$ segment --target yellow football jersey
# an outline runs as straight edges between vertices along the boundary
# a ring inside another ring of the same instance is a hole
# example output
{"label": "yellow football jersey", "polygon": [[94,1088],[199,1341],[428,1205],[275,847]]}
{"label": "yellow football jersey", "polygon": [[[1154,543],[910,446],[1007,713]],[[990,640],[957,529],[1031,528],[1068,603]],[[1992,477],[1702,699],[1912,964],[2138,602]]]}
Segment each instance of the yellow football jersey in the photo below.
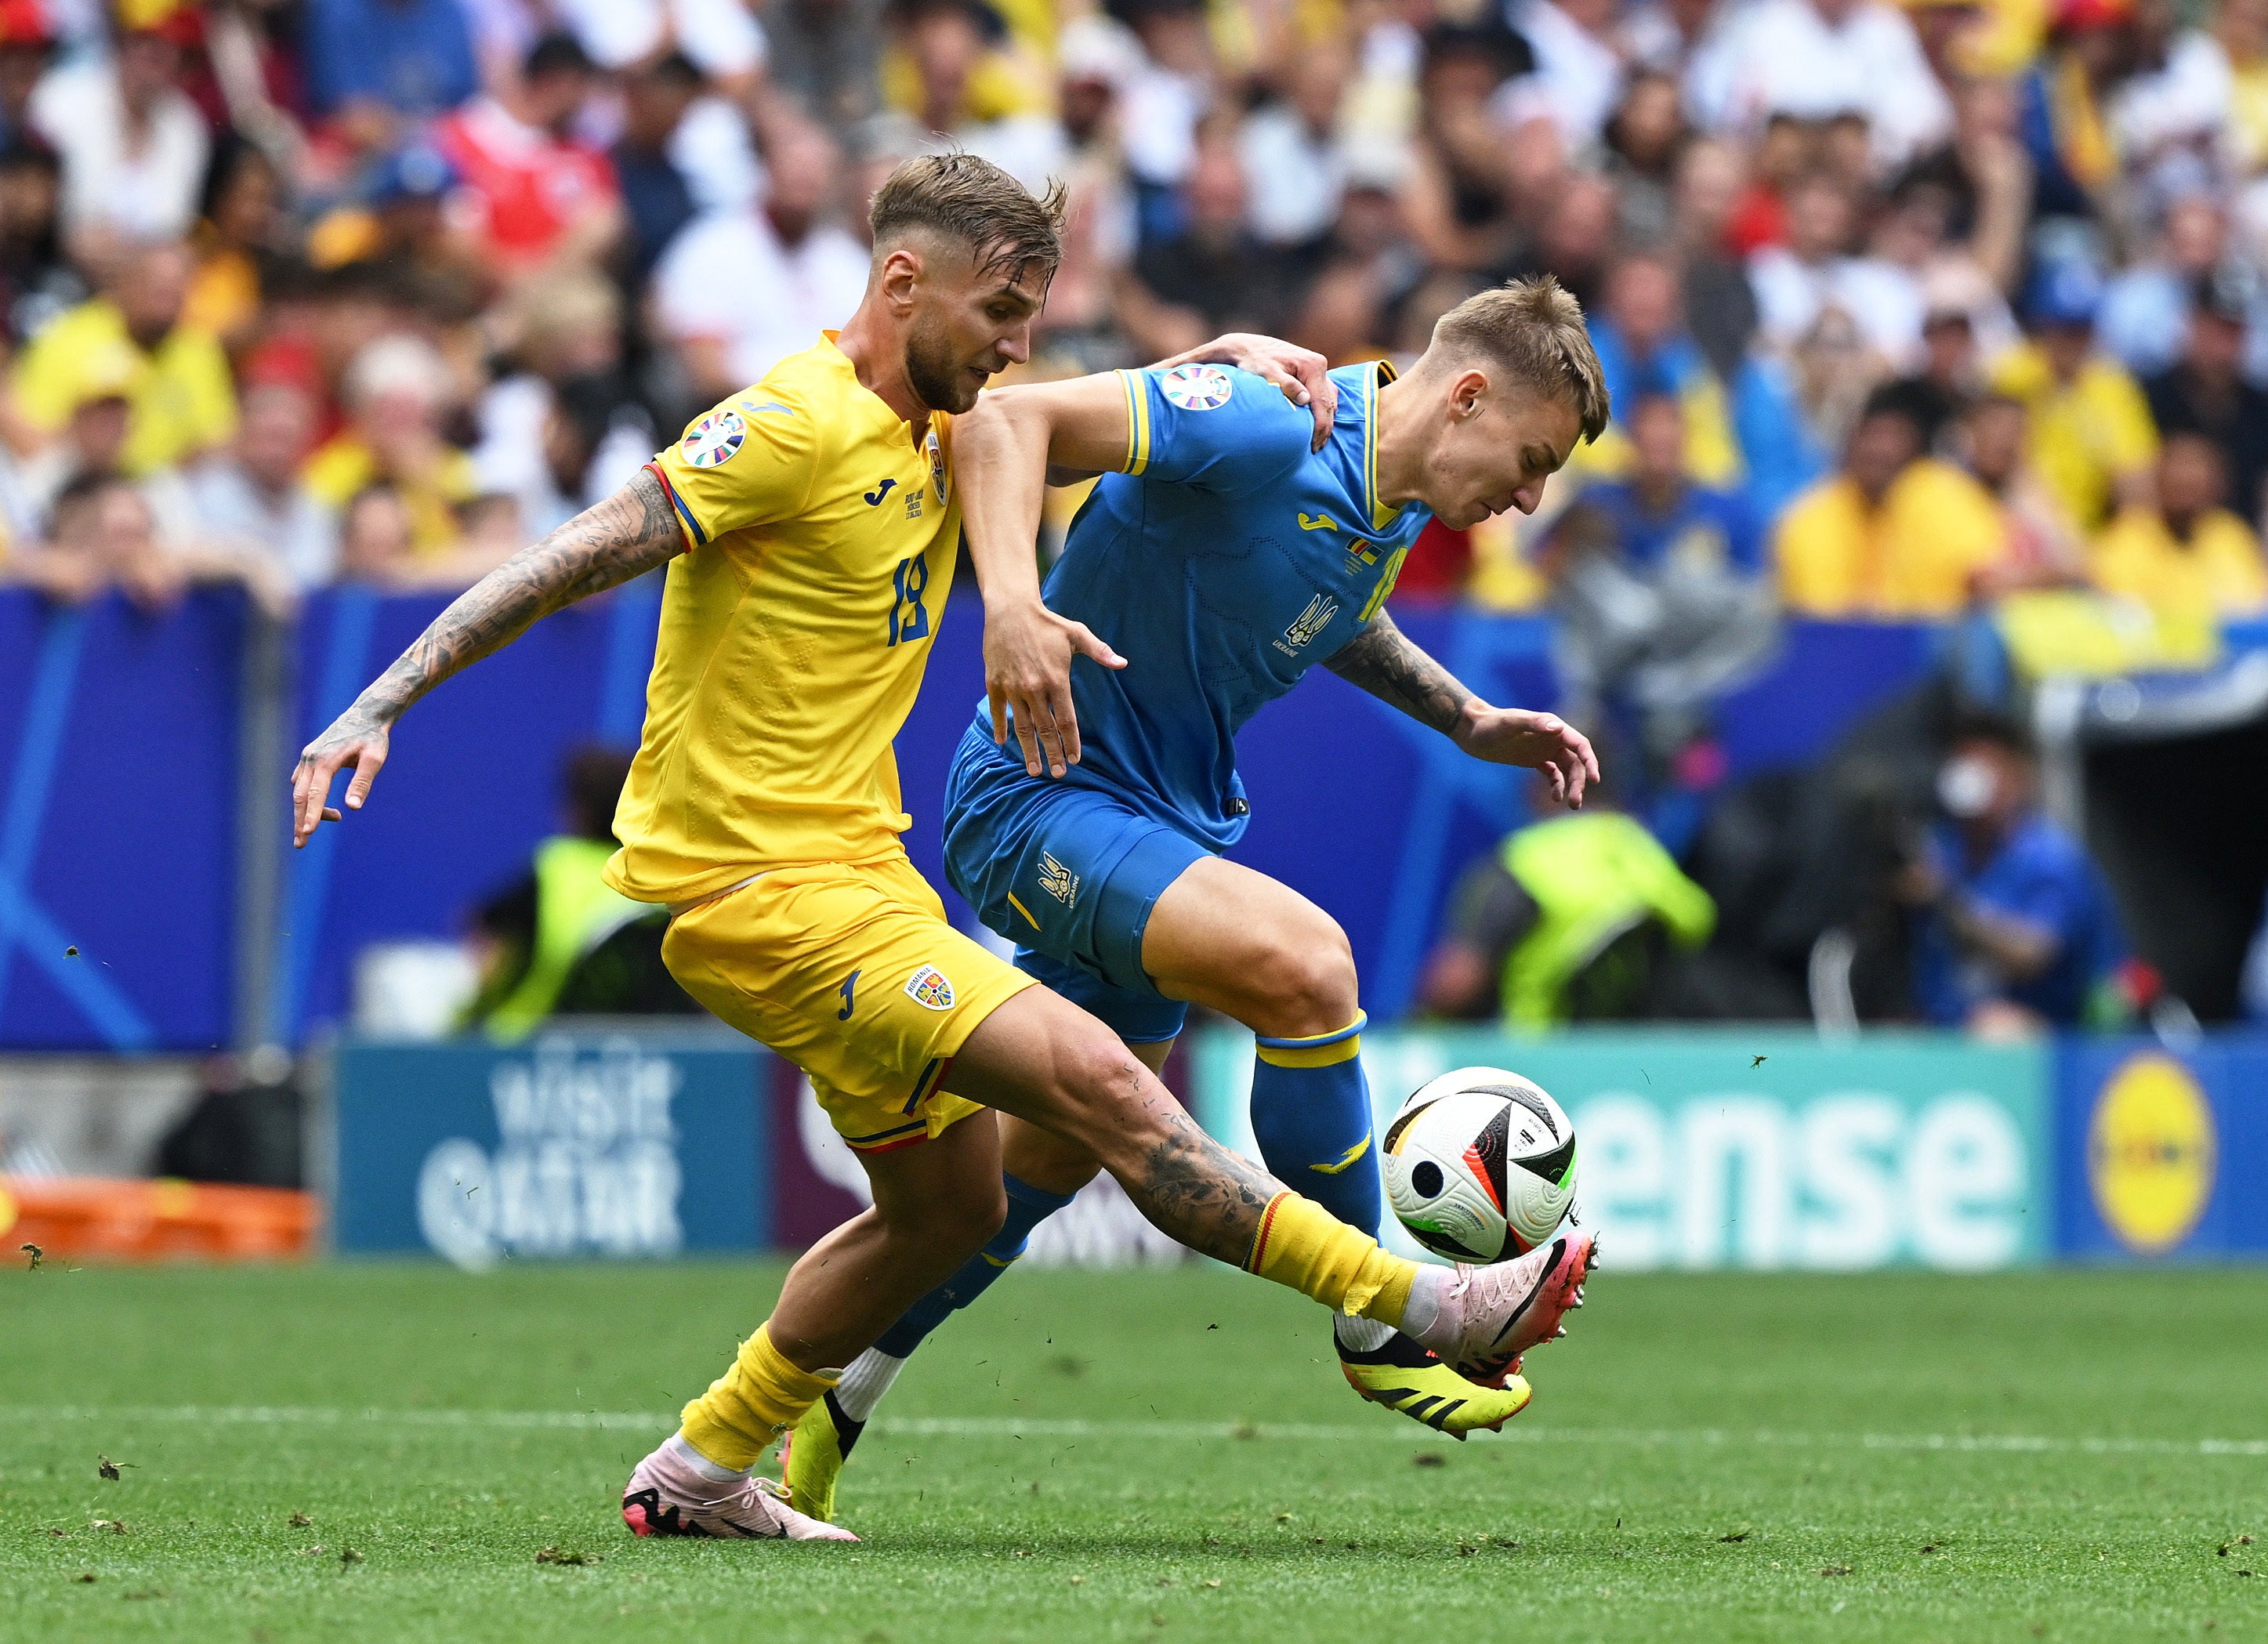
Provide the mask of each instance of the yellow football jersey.
{"label": "yellow football jersey", "polygon": [[689,548],[668,565],[643,739],[615,817],[622,848],[608,865],[607,881],[627,896],[652,903],[695,901],[772,866],[867,860],[893,850],[909,820],[902,811],[892,741],[914,703],[956,564],[960,524],[946,461],[946,419],[939,416],[918,446],[909,426],[861,382],[830,332],[815,346],[781,362],[757,385],[718,404],[651,465],[668,491]]}

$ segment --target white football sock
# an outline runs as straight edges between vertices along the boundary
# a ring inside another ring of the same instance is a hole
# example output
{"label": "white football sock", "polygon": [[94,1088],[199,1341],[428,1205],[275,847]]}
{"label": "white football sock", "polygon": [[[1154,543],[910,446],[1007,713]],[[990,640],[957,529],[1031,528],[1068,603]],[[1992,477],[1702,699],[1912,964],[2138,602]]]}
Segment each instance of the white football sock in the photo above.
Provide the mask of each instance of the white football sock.
{"label": "white football sock", "polygon": [[909,1361],[886,1353],[876,1348],[869,1348],[860,1354],[843,1373],[835,1390],[836,1400],[850,1419],[864,1423]]}
{"label": "white football sock", "polygon": [[1334,1334],[1338,1344],[1355,1352],[1372,1352],[1383,1345],[1395,1334],[1394,1328],[1382,1322],[1361,1316],[1340,1314],[1334,1318]]}
{"label": "white football sock", "polygon": [[718,1483],[745,1479],[748,1475],[748,1470],[729,1468],[712,1461],[693,1447],[680,1434],[674,1434],[666,1441],[665,1448],[703,1478]]}
{"label": "white football sock", "polygon": [[1455,1346],[1457,1319],[1444,1304],[1447,1286],[1454,1276],[1452,1269],[1436,1266],[1421,1266],[1413,1283],[1400,1325],[1401,1331],[1439,1353]]}

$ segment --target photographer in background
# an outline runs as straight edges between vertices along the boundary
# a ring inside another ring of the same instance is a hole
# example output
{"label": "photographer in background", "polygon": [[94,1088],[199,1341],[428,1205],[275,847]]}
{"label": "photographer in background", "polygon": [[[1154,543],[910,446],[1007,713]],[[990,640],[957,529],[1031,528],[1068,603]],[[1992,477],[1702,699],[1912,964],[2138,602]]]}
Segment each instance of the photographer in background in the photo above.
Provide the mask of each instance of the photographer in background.
{"label": "photographer in background", "polygon": [[1900,877],[1899,896],[1916,912],[1915,989],[1924,1020],[1998,1040],[2026,1037],[2091,1019],[2124,955],[2124,942],[2107,888],[2082,844],[2036,808],[2034,759],[2021,731],[2004,719],[1979,714],[1959,723],[1935,783],[1940,817]]}

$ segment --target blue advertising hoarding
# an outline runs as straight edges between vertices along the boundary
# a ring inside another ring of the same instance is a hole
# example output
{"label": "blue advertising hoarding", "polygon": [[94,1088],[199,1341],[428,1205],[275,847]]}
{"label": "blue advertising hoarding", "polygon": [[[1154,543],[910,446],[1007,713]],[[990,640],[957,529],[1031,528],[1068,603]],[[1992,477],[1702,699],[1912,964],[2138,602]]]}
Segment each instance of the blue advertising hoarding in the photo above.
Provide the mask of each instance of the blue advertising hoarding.
{"label": "blue advertising hoarding", "polygon": [[642,1028],[635,1034],[600,1030],[549,1033],[515,1047],[470,1040],[443,1043],[349,1043],[336,1054],[334,1237],[339,1250],[360,1252],[431,1251],[475,1271],[510,1257],[638,1257],[766,1248],[772,1241],[771,1058],[747,1040],[722,1030],[659,1032]]}
{"label": "blue advertising hoarding", "polygon": [[[1878,1033],[1845,1045],[1784,1030],[1577,1031],[1525,1040],[1484,1028],[1366,1032],[1362,1048],[1379,1135],[1408,1094],[1458,1066],[1511,1067],[1552,1092],[1576,1124],[1579,1201],[1614,1269],[1713,1268],[1850,1270],[1903,1264],[1976,1272],[2036,1262],[2050,1254],[2051,1234],[2047,1052],[2040,1047],[1983,1046],[1954,1035]],[[1249,1036],[1220,1029],[1197,1043],[1193,1088],[1197,1117],[1216,1138],[1256,1155],[1247,1111],[1253,1047]],[[1389,1217],[1387,1242],[1407,1255],[1423,1254]]]}
{"label": "blue advertising hoarding", "polygon": [[2268,1255],[2268,1036],[2247,1034],[2172,1047],[2154,1039],[2066,1039],[2056,1051],[2058,1246],[2066,1255],[2087,1259],[2208,1258]]}

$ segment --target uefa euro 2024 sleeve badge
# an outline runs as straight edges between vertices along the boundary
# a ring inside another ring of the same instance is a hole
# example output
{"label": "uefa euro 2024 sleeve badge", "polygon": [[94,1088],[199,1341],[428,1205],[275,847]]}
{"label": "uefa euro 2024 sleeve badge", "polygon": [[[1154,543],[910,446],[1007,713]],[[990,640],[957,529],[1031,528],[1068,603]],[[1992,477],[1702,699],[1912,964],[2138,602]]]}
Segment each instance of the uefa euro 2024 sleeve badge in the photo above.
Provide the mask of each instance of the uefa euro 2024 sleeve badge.
{"label": "uefa euro 2024 sleeve badge", "polygon": [[737,410],[721,408],[704,416],[684,434],[681,448],[684,460],[694,468],[716,468],[729,461],[740,449],[746,436],[746,421]]}
{"label": "uefa euro 2024 sleeve badge", "polygon": [[1226,372],[1210,365],[1185,364],[1166,372],[1160,380],[1160,387],[1168,402],[1178,409],[1188,411],[1212,410],[1227,402],[1233,388]]}

